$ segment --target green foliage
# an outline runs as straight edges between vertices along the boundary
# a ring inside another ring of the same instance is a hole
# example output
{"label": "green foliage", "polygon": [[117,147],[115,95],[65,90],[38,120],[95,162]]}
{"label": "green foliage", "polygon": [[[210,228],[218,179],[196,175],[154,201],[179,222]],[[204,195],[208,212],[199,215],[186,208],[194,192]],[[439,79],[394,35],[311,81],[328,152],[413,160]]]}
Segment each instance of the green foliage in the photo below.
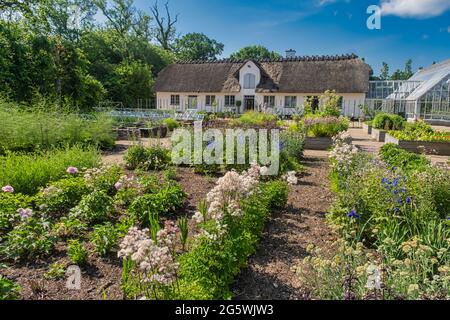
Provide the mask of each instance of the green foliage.
{"label": "green foliage", "polygon": [[64,263],[60,263],[56,262],[49,266],[48,271],[44,274],[44,278],[48,280],[60,280],[64,278],[65,276],[66,270],[66,266]]}
{"label": "green foliage", "polygon": [[402,131],[392,131],[388,133],[399,140],[416,141],[441,142],[450,142],[450,132],[440,132],[436,131],[429,125],[423,121],[418,121],[414,123],[407,123]]}
{"label": "green foliage", "polygon": [[268,49],[263,46],[259,45],[254,45],[252,46],[247,46],[232,54],[230,56],[231,59],[242,60],[252,59],[256,60],[269,59],[279,59],[283,57],[280,54],[273,51],[269,51]]}
{"label": "green foliage", "polygon": [[253,111],[248,111],[242,115],[237,119],[232,120],[232,125],[237,126],[249,127],[260,126],[272,126],[270,127],[276,126],[277,119],[278,119],[276,115],[275,115]]}
{"label": "green foliage", "polygon": [[77,240],[69,240],[67,247],[67,254],[71,261],[73,263],[77,265],[82,266],[86,265],[88,260],[88,251],[84,246],[84,245]]}
{"label": "green foliage", "polygon": [[398,115],[389,114],[385,113],[377,113],[372,121],[372,125],[374,128],[388,131],[389,130],[401,130],[404,128],[406,121],[404,118]]}
{"label": "green foliage", "polygon": [[1,275],[0,276],[0,301],[3,300],[15,300],[19,299],[19,295],[21,288],[20,286],[7,278]]}
{"label": "green foliage", "polygon": [[430,161],[423,155],[414,154],[409,152],[394,144],[386,144],[381,147],[380,153],[381,159],[390,165],[394,167],[398,167],[407,172],[412,171],[424,170],[430,165]]}
{"label": "green foliage", "polygon": [[342,101],[342,97],[336,94],[336,91],[327,90],[324,94],[320,96],[320,100],[321,104],[319,110],[321,115],[324,116],[328,116],[339,117],[341,114]]}
{"label": "green foliage", "polygon": [[103,191],[110,195],[114,195],[117,191],[115,185],[124,174],[124,173],[121,167],[117,165],[113,165],[111,166],[103,166],[99,168],[94,168],[86,171],[84,175],[87,185],[92,192],[92,190],[99,191]]}
{"label": "green foliage", "polygon": [[68,212],[72,207],[76,206],[83,196],[89,192],[85,181],[83,178],[73,177],[63,179],[51,184],[50,186],[40,191],[40,192],[37,196],[37,203],[41,211],[54,215],[55,214],[60,214]]}
{"label": "green foliage", "polygon": [[107,195],[104,191],[95,191],[83,197],[78,205],[71,210],[71,217],[79,218],[81,220],[91,225],[103,222],[107,220],[110,214],[114,210],[113,202],[112,198]]}
{"label": "green foliage", "polygon": [[62,178],[66,174],[66,169],[70,166],[74,166],[78,168],[88,168],[98,165],[100,158],[98,151],[91,148],[84,149],[76,146],[71,148],[57,149],[51,151],[26,155],[10,153],[4,156],[0,156],[0,186],[9,185],[13,186],[16,192],[32,195],[36,193],[40,188],[46,185],[52,180],[56,180]]}
{"label": "green foliage", "polygon": [[20,218],[19,214],[17,212],[18,209],[23,208],[28,208],[32,207],[34,202],[34,198],[25,195],[13,193],[5,193],[1,192],[0,195],[0,235],[8,232],[19,222]]}
{"label": "green foliage", "polygon": [[151,170],[156,170],[165,168],[170,163],[171,159],[170,150],[164,148],[159,146],[152,147],[146,148],[141,145],[133,145],[127,152],[124,159],[128,168],[132,170],[136,169]]}
{"label": "green foliage", "polygon": [[25,259],[29,260],[44,256],[50,253],[53,247],[54,242],[56,239],[49,233],[49,223],[45,221],[35,218],[26,218],[28,219],[15,227],[12,231],[8,233],[0,247],[0,251],[6,258],[16,260],[21,259]]}
{"label": "green foliage", "polygon": [[88,229],[88,225],[77,218],[73,217],[63,217],[60,221],[54,224],[52,229],[52,233],[59,238],[76,238],[85,233]]}
{"label": "green foliage", "polygon": [[302,120],[301,120],[297,129],[305,131],[308,137],[333,137],[342,132],[347,131],[349,127],[349,123],[348,119],[343,117],[325,116],[307,116]]}
{"label": "green foliage", "polygon": [[278,209],[286,207],[288,201],[289,189],[287,182],[279,180],[268,182],[261,186],[262,192],[265,197],[265,200],[268,205],[268,209],[273,210]]}
{"label": "green foliage", "polygon": [[246,265],[248,257],[255,252],[256,244],[263,230],[265,221],[269,215],[269,194],[261,195],[256,194],[245,201],[242,207],[244,214],[239,223],[231,224],[230,229],[223,241],[219,242],[211,241],[204,237],[199,238],[194,247],[187,253],[180,257],[180,278],[179,280],[180,290],[179,294],[181,298],[198,299],[229,299],[233,296],[229,289],[229,285],[239,273],[241,269]]}
{"label": "green foliage", "polygon": [[281,148],[281,152],[285,152],[288,156],[293,158],[299,161],[303,157],[304,145],[304,141],[305,137],[304,133],[299,131],[289,129],[284,131],[280,134]]}
{"label": "green foliage", "polygon": [[118,246],[118,242],[119,234],[114,225],[110,223],[106,223],[103,225],[98,225],[94,227],[94,231],[91,235],[90,241],[94,246],[97,253],[102,256],[105,256]]}
{"label": "green foliage", "polygon": [[148,225],[149,214],[169,214],[174,213],[183,206],[187,196],[186,194],[178,184],[171,184],[154,193],[144,195],[136,199],[131,205],[128,210],[129,214],[137,221],[138,221],[143,225]]}
{"label": "green foliage", "polygon": [[[92,114],[89,119],[82,118],[75,114],[63,112],[59,109],[44,100],[33,103],[32,108],[21,108],[14,104],[8,104],[0,99],[0,116],[2,119],[2,125],[0,128],[0,153],[7,151],[25,151],[29,152],[40,151],[57,147],[80,145],[97,147],[103,149],[112,149],[115,144],[112,128],[113,123],[112,118],[105,114]],[[67,105],[67,109],[74,109]]]}
{"label": "green foliage", "polygon": [[182,250],[185,250],[188,238],[189,230],[189,221],[187,217],[181,217],[178,221],[178,223],[177,223],[180,230],[180,239],[182,246]]}
{"label": "green foliage", "polygon": [[171,118],[167,118],[163,120],[163,123],[167,126],[169,131],[173,131],[175,129],[180,127],[180,123],[176,120]]}
{"label": "green foliage", "polygon": [[219,55],[223,52],[224,46],[223,44],[209,38],[202,33],[189,33],[175,41],[175,50],[180,60],[214,60]]}

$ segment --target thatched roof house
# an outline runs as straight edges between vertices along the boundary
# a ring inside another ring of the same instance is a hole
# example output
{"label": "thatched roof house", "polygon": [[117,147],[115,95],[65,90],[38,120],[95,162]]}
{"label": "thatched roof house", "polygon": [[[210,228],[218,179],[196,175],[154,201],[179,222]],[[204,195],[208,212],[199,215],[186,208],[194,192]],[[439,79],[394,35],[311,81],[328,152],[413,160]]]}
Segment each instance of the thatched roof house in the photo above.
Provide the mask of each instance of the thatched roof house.
{"label": "thatched roof house", "polygon": [[[322,93],[328,89],[343,93],[359,93],[368,91],[371,68],[360,59],[353,55],[348,56],[326,57],[300,57],[292,59],[253,61],[260,69],[262,73],[261,82],[257,85],[256,92],[263,93],[273,92],[286,93]],[[249,61],[235,61],[227,59],[218,61],[190,61],[170,65],[161,71],[156,81],[155,90],[159,92],[240,92],[241,88],[239,81],[239,70]]]}
{"label": "thatched roof house", "polygon": [[[156,80],[155,88],[158,98],[158,107],[171,107],[179,105],[183,108],[200,109],[207,109],[212,106],[212,99],[220,107],[230,105],[230,101],[242,100],[245,109],[252,109],[258,106],[270,104],[268,107],[282,108],[294,106],[298,107],[307,97],[319,95],[327,90],[334,90],[343,95],[364,95],[368,91],[371,68],[355,55],[345,55],[343,56],[330,56],[296,57],[273,60],[265,60],[257,61],[251,60],[241,61],[228,59],[215,61],[187,61],[170,65],[161,71]],[[282,96],[290,97],[286,103]],[[263,98],[268,95],[274,98]],[[212,95],[213,99],[205,97]],[[230,95],[235,99],[225,97]],[[165,103],[163,99],[170,100]]]}

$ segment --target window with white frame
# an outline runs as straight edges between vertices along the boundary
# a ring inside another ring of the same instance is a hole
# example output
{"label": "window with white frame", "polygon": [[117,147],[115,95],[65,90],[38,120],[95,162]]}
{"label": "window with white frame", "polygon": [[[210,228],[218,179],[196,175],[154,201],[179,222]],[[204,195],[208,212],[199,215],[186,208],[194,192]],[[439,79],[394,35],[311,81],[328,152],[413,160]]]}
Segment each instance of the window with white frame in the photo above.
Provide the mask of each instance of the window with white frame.
{"label": "window with white frame", "polygon": [[216,96],[214,95],[207,95],[206,98],[205,105],[208,106],[213,106],[216,100]]}
{"label": "window with white frame", "polygon": [[178,95],[171,95],[170,100],[170,105],[173,106],[179,106],[180,104],[180,96]]}
{"label": "window with white frame", "polygon": [[197,109],[198,106],[197,105],[198,97],[196,96],[188,96],[188,109]]}
{"label": "window with white frame", "polygon": [[287,108],[293,108],[297,107],[297,97],[295,96],[285,96],[285,101],[284,106]]}
{"label": "window with white frame", "polygon": [[226,95],[225,98],[225,106],[235,106],[235,96],[230,95]]}
{"label": "window with white frame", "polygon": [[255,89],[256,87],[256,76],[253,74],[252,74],[249,73],[244,75],[244,89]]}
{"label": "window with white frame", "polygon": [[270,107],[271,108],[275,107],[275,96],[264,96],[264,104],[266,107]]}

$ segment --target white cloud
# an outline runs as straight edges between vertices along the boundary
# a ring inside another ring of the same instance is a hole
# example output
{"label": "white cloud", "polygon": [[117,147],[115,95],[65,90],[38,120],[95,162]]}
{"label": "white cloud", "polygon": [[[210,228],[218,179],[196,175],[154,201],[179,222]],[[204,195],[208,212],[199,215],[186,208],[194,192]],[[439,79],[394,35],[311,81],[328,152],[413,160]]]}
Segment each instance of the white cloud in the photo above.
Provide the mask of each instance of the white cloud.
{"label": "white cloud", "polygon": [[402,17],[423,18],[427,18],[441,15],[448,10],[450,10],[450,0],[382,0],[381,5],[382,15],[393,15]]}

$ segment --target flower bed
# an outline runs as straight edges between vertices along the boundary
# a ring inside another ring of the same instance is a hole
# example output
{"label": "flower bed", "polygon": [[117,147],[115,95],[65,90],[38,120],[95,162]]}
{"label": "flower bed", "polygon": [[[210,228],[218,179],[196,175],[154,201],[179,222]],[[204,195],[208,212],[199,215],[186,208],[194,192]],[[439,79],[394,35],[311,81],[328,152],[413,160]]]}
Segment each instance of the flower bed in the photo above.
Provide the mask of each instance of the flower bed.
{"label": "flower bed", "polygon": [[316,297],[324,299],[440,299],[446,300],[450,298],[450,227],[448,213],[450,209],[450,174],[448,170],[431,167],[426,160],[415,155],[390,150],[393,146],[382,149],[381,157],[387,162],[377,160],[375,155],[357,151],[339,138],[331,155],[332,167],[332,181],[337,194],[337,198],[328,217],[329,221],[342,236],[335,246],[336,254],[330,258],[325,256],[313,247],[308,250],[313,255],[305,259],[299,270],[302,277],[312,287]]}
{"label": "flower bed", "polygon": [[[400,146],[401,148],[410,152],[422,154],[422,153],[435,155],[446,156],[450,156],[450,140],[449,140],[450,135],[442,135],[431,137],[429,138],[439,141],[418,141],[402,140],[395,137],[402,137],[401,133],[399,134],[392,132],[386,133],[385,143],[392,143]],[[442,141],[438,140],[442,138]]]}

